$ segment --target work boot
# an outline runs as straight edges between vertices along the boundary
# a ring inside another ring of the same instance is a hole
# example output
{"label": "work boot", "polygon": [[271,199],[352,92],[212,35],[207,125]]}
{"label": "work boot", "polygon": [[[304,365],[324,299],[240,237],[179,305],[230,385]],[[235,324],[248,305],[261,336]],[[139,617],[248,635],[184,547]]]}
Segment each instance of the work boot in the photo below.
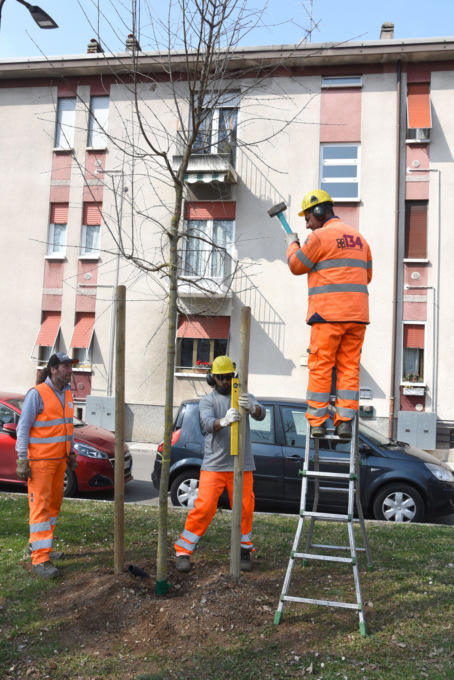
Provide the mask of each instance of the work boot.
{"label": "work boot", "polygon": [[[64,552],[56,551],[52,551],[49,555],[49,559],[55,560],[59,560],[65,558],[65,554]],[[28,556],[31,557],[32,551],[30,544],[27,551]]]}
{"label": "work boot", "polygon": [[191,568],[191,565],[189,556],[185,555],[178,555],[177,557],[176,555],[176,560],[175,567],[176,565],[176,570],[180,572],[189,572]]}
{"label": "work boot", "polygon": [[340,421],[336,427],[336,435],[340,438],[346,440],[351,440],[352,436],[352,425],[350,420],[348,421]]}
{"label": "work boot", "polygon": [[314,438],[324,438],[326,435],[326,425],[324,421],[321,425],[315,426],[311,426],[311,437]]}
{"label": "work boot", "polygon": [[50,563],[50,561],[46,561],[37,565],[32,565],[32,570],[38,575],[43,578],[50,579],[56,578],[59,574],[59,570]]}
{"label": "work boot", "polygon": [[241,548],[240,559],[240,571],[247,572],[253,571],[252,570],[252,563],[250,557],[250,552],[252,552],[247,549],[243,548]]}

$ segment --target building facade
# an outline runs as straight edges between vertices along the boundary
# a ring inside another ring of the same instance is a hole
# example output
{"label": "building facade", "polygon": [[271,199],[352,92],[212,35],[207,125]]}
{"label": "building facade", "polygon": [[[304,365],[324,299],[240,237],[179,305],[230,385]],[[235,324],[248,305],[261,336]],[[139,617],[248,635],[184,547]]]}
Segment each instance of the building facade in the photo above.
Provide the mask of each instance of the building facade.
{"label": "building facade", "polygon": [[[303,237],[306,223],[297,215],[304,193],[320,186],[334,198],[335,214],[362,232],[372,248],[375,275],[369,289],[371,317],[362,354],[360,416],[375,429],[448,457],[454,414],[451,398],[451,322],[450,273],[454,130],[451,120],[454,97],[454,38],[395,40],[390,27],[380,40],[357,43],[247,48],[236,54],[238,68],[247,68],[244,79],[218,99],[193,150],[185,181],[185,204],[181,223],[179,311],[174,381],[175,401],[206,394],[205,367],[221,352],[238,358],[241,307],[248,304],[252,317],[248,388],[256,395],[306,397],[309,330],[306,325],[307,281],[288,272],[284,234],[276,218],[270,219],[266,210],[284,200],[291,228]],[[120,70],[132,60],[129,52],[108,57],[92,49],[76,57],[0,61],[1,220],[4,243],[1,253],[2,389],[24,393],[34,382],[37,369],[55,351],[68,351],[80,360],[74,375],[73,391],[79,415],[92,422],[111,411],[114,377],[114,294],[117,284],[126,285],[126,438],[158,442],[163,430],[168,287],[155,265],[166,260],[165,226],[173,211],[174,191],[170,178],[148,168],[134,120],[135,99]],[[140,105],[152,136],[165,146],[176,169],[182,154],[173,96],[157,55],[140,52]],[[270,72],[255,92],[250,69],[266,65]],[[175,86],[184,102],[183,81]]]}

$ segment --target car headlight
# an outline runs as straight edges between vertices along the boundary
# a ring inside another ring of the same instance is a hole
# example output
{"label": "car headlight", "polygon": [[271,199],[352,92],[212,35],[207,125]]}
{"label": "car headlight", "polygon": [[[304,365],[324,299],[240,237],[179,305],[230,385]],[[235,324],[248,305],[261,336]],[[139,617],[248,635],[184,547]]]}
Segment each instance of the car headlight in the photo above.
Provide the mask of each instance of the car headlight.
{"label": "car headlight", "polygon": [[438,480],[442,481],[453,482],[454,480],[454,476],[451,470],[440,465],[429,463],[423,463],[429,470]]}
{"label": "car headlight", "polygon": [[109,459],[108,455],[104,452],[98,450],[93,447],[84,444],[78,443],[74,443],[74,447],[78,454],[89,458],[104,459]]}

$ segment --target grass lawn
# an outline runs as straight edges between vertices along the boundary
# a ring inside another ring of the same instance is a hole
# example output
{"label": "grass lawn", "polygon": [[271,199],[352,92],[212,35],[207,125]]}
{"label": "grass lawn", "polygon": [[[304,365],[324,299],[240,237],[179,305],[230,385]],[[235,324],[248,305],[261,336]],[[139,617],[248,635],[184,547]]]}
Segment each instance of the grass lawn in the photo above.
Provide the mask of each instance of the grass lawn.
{"label": "grass lawn", "polygon": [[[273,623],[297,522],[297,516],[255,514],[253,538],[257,550],[253,557],[253,570],[234,582],[229,575],[230,512],[218,511],[194,558],[190,574],[179,574],[174,567],[172,544],[184,525],[185,511],[169,510],[169,594],[160,597],[155,594],[157,530],[157,508],[128,504],[125,508],[125,574],[113,575],[113,506],[112,502],[65,500],[56,530],[56,549],[65,551],[67,557],[57,564],[62,574],[54,581],[42,581],[32,574],[29,560],[24,554],[28,539],[28,506],[26,495],[0,493],[0,679],[109,680],[253,680],[309,677],[326,680],[454,680],[454,536],[452,526],[366,523],[375,569],[368,572],[365,555],[359,554],[360,575],[368,637],[360,636],[357,611],[288,602],[279,625]],[[320,599],[355,601],[352,566],[313,561],[305,569],[298,560],[293,575],[289,594]],[[346,546],[348,536],[344,525],[317,523],[313,542]],[[133,563],[147,572],[151,578],[136,578],[126,570]],[[359,527],[355,527],[357,542],[361,544]]]}

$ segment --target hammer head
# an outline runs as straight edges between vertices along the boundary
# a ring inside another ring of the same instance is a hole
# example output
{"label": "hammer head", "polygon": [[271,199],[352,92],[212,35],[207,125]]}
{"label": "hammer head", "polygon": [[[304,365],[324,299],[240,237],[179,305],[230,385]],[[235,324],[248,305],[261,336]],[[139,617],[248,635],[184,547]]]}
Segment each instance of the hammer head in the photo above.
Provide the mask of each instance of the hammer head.
{"label": "hammer head", "polygon": [[273,217],[282,212],[286,210],[287,208],[286,204],[283,202],[280,203],[272,207],[267,211],[270,217]]}

